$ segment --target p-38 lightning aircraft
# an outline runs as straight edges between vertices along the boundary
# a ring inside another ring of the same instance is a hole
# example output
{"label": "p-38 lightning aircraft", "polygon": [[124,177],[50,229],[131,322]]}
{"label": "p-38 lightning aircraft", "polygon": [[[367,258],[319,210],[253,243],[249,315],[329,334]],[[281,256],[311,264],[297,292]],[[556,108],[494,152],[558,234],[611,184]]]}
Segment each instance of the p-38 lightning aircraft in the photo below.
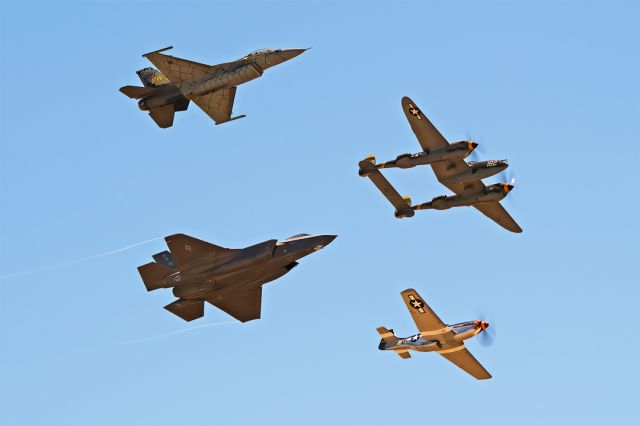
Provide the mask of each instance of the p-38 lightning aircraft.
{"label": "p-38 lightning aircraft", "polygon": [[148,292],[161,288],[172,288],[174,296],[179,298],[164,308],[188,322],[204,316],[204,301],[210,303],[242,322],[258,319],[261,315],[262,285],[282,277],[298,265],[297,260],[321,249],[335,239],[336,235],[319,235],[299,234],[282,241],[270,240],[241,249],[228,249],[182,234],[167,236],[165,240],[170,250],[153,255],[154,262],[143,265],[137,268]]}
{"label": "p-38 lightning aircraft", "polygon": [[147,112],[160,128],[167,128],[173,126],[174,112],[186,110],[191,100],[218,124],[245,117],[245,115],[231,117],[237,86],[260,77],[266,69],[287,61],[303,53],[306,49],[263,49],[257,50],[235,61],[214,65],[208,65],[160,53],[173,47],[168,47],[143,55],[159,69],[146,68],[136,72],[146,87],[130,86],[121,87],[120,91],[130,98],[139,99],[138,105],[140,109]]}
{"label": "p-38 lightning aircraft", "polygon": [[401,357],[405,359],[411,358],[409,350],[420,352],[436,352],[462,369],[477,379],[488,379],[492,377],[488,371],[477,361],[464,345],[464,341],[485,331],[489,326],[488,322],[479,320],[447,325],[435,314],[414,289],[408,289],[400,293],[419,331],[416,335],[404,338],[395,337],[393,330],[378,326],[377,330],[382,338],[379,346],[379,350],[393,350]]}
{"label": "p-38 lightning aircraft", "polygon": [[[402,101],[402,107],[414,133],[424,151],[414,154],[402,154],[392,161],[376,164],[375,156],[371,155],[359,162],[359,175],[369,177],[396,209],[395,216],[399,218],[412,217],[416,210],[434,209],[441,210],[463,206],[472,206],[509,231],[519,233],[523,231],[499,202],[513,189],[513,184],[503,183],[485,186],[482,179],[495,175],[508,167],[506,160],[493,160],[467,163],[464,159],[477,147],[477,143],[470,141],[463,141],[450,144],[446,140],[410,98],[404,97]],[[437,196],[432,201],[412,206],[411,197],[401,197],[379,170],[385,168],[411,168],[419,165],[431,165],[438,181],[456,194],[451,196]]]}

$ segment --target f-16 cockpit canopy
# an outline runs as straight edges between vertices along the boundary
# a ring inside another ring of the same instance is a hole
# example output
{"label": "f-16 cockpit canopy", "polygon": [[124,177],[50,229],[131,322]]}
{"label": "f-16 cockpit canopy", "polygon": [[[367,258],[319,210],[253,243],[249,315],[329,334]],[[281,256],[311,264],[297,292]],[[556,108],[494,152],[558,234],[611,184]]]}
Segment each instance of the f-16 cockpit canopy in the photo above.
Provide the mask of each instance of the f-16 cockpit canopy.
{"label": "f-16 cockpit canopy", "polygon": [[263,49],[259,49],[252,52],[245,56],[245,58],[252,57],[250,56],[255,56],[261,54],[267,53],[276,52],[280,51],[282,49],[272,50],[274,49],[264,48]]}

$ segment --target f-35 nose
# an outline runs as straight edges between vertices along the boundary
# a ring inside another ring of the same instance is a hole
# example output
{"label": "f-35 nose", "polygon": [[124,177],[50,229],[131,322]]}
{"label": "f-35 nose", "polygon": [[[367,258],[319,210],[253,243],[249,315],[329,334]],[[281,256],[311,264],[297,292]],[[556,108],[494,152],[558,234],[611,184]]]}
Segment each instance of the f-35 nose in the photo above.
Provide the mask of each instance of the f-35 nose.
{"label": "f-35 nose", "polygon": [[324,235],[323,238],[323,242],[325,246],[331,243],[337,236],[338,235]]}

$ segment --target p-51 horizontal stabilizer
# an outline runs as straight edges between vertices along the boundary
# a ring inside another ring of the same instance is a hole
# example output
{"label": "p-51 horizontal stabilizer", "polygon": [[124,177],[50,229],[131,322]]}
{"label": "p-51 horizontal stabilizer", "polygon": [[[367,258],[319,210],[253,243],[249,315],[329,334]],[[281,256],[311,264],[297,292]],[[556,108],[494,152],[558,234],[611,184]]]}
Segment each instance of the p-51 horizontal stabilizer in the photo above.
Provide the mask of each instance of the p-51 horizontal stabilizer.
{"label": "p-51 horizontal stabilizer", "polygon": [[406,359],[407,359],[411,358],[411,354],[406,350],[397,350],[395,351],[401,358]]}
{"label": "p-51 horizontal stabilizer", "polygon": [[191,321],[201,317],[204,315],[204,302],[199,300],[189,300],[179,299],[164,307],[168,311],[178,316],[186,321]]}
{"label": "p-51 horizontal stabilizer", "polygon": [[141,266],[137,268],[143,281],[147,291],[152,291],[157,289],[162,288],[162,280],[169,275],[174,272],[174,271],[166,266],[153,262]]}

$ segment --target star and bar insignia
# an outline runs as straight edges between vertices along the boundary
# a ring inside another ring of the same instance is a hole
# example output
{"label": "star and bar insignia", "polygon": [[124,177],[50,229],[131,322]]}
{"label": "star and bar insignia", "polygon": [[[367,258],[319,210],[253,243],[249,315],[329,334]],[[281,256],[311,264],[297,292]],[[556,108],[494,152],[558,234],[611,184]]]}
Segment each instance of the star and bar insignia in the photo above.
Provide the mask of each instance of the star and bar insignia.
{"label": "star and bar insignia", "polygon": [[418,310],[421,314],[425,313],[425,310],[423,309],[424,303],[422,300],[418,299],[413,295],[408,296],[410,304],[414,309]]}
{"label": "star and bar insignia", "polygon": [[421,117],[421,113],[420,109],[419,109],[412,104],[409,104],[409,110],[410,114],[416,117],[420,120],[422,119]]}

